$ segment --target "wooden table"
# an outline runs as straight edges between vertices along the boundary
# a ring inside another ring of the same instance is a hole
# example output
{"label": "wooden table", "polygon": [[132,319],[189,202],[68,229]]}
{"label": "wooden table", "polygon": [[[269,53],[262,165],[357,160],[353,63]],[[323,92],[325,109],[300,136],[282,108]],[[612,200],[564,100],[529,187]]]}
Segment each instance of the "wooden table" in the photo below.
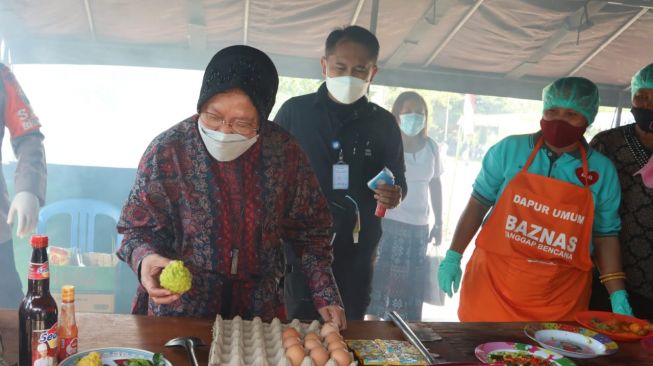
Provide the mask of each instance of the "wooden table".
{"label": "wooden table", "polygon": [[[160,352],[176,366],[189,365],[184,351],[180,348],[167,348],[163,346],[166,341],[178,336],[197,336],[210,344],[213,320],[208,319],[148,317],[143,316],[81,313],[76,315],[80,330],[79,339],[79,349],[114,346],[140,348],[155,352]],[[492,341],[514,341],[532,343],[523,333],[524,324],[518,323],[422,323],[440,334],[445,339],[441,341],[424,343],[431,351],[439,353],[442,361],[477,361],[474,355],[474,348],[480,344]],[[575,359],[576,365],[593,365],[597,366],[610,365],[653,365],[653,353],[647,353],[638,342],[619,342],[620,350],[615,355],[586,360]],[[349,323],[349,328],[342,334],[347,339],[404,339],[399,329],[389,322],[369,322],[358,321]],[[5,345],[5,358],[11,366],[17,361],[17,311],[0,310],[0,332]],[[201,365],[207,365],[209,347],[200,347],[198,351],[198,358]]]}

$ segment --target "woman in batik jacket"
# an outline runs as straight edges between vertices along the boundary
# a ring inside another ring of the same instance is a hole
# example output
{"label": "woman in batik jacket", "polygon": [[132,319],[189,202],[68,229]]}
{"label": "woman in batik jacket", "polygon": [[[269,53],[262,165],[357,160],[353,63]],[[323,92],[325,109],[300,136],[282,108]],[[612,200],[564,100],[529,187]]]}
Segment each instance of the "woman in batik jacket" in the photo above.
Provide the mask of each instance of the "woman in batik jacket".
{"label": "woman in batik jacket", "polygon": [[[117,255],[134,269],[140,280],[133,309],[133,313],[169,316],[212,317],[219,314],[226,318],[238,315],[246,319],[258,316],[268,321],[284,314],[278,288],[283,272],[282,240],[291,243],[302,260],[302,268],[308,277],[315,307],[323,318],[344,327],[345,318],[341,300],[331,269],[332,251],[330,244],[331,217],[325,200],[305,155],[292,137],[267,119],[274,104],[278,83],[278,75],[273,63],[262,51],[246,46],[232,46],[219,51],[207,66],[195,115],[179,123],[155,138],[142,157],[134,186],[124,207],[118,229],[125,237]],[[160,287],[158,276],[170,260],[182,260],[192,274],[192,288],[184,294],[174,294]]]}

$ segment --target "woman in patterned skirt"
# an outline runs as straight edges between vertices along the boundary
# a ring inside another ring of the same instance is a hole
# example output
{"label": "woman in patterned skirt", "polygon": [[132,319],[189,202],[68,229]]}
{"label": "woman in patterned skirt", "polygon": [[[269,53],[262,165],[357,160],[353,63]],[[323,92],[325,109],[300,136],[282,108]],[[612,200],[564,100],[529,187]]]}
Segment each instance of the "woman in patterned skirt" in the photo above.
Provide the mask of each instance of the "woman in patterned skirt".
{"label": "woman in patterned skirt", "polygon": [[[388,211],[382,222],[383,234],[379,246],[373,281],[372,301],[366,312],[372,317],[384,318],[388,312],[395,311],[407,320],[421,320],[425,282],[428,276],[426,256],[427,244],[432,241],[437,245],[441,243],[442,231],[442,197],[440,177],[442,170],[438,147],[434,141],[427,136],[427,107],[423,98],[415,92],[403,92],[395,101],[392,111],[402,132],[402,138],[406,168],[406,177],[409,194],[399,207]],[[429,232],[429,215],[432,209],[435,217],[435,224]]]}

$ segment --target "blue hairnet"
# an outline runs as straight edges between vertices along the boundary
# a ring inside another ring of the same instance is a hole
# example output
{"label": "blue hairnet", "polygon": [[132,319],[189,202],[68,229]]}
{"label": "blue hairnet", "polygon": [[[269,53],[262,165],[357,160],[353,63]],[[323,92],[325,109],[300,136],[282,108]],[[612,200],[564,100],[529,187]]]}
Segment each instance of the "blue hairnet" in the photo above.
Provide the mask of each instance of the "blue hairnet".
{"label": "blue hairnet", "polygon": [[648,89],[653,89],[653,64],[649,64],[641,69],[632,77],[631,82],[631,101],[637,92],[641,88]]}
{"label": "blue hairnet", "polygon": [[554,108],[566,108],[574,110],[584,116],[587,121],[588,125],[592,124],[598,111],[599,103],[599,94],[597,86],[590,80],[580,77],[566,77],[557,80],[545,87],[542,92],[543,108],[544,111]]}

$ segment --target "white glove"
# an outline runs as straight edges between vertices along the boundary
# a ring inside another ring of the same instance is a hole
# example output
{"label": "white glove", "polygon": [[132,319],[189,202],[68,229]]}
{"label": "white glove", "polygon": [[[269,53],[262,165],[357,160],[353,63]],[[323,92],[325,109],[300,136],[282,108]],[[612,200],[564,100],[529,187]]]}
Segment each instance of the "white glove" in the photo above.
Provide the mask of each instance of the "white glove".
{"label": "white glove", "polygon": [[38,198],[33,194],[27,191],[23,191],[16,194],[11,204],[8,214],[7,224],[12,225],[14,221],[14,215],[16,215],[18,223],[16,233],[19,237],[23,238],[35,230],[38,221],[39,205]]}

